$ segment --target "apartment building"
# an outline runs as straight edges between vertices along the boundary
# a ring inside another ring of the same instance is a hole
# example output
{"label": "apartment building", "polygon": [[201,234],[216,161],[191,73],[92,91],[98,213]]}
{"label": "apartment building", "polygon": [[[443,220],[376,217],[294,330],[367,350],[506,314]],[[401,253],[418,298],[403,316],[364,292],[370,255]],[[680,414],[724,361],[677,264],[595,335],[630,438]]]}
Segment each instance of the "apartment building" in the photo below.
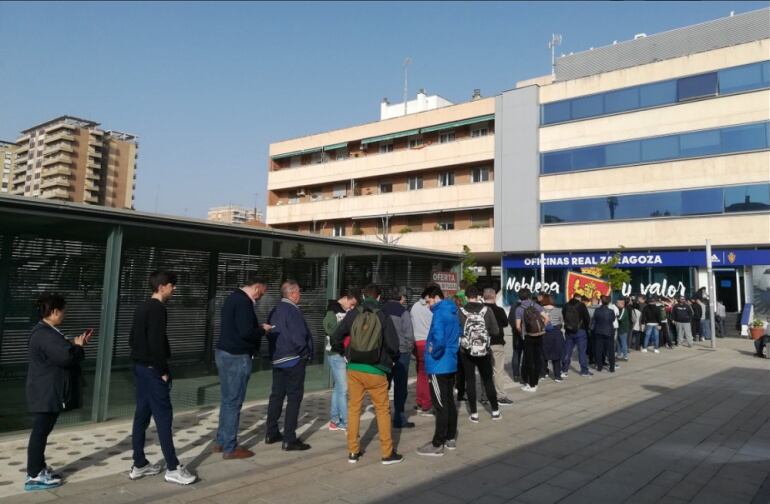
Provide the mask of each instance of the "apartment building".
{"label": "apartment building", "polygon": [[16,142],[14,167],[10,184],[10,194],[91,204],[119,208],[133,208],[138,144],[135,136],[117,131],[105,131],[95,122],[70,116],[61,116],[24,130]]}
{"label": "apartment building", "polygon": [[10,188],[12,176],[13,162],[15,155],[15,150],[16,146],[14,142],[2,141],[0,139],[0,193],[8,193]]}
{"label": "apartment building", "polygon": [[466,245],[482,260],[499,265],[499,255],[493,251],[493,242],[495,98],[482,98],[477,90],[467,103],[453,104],[438,96],[428,96],[421,90],[416,99],[405,103],[390,104],[385,99],[381,105],[381,120],[374,122],[270,144],[268,186],[267,225],[281,229],[458,252]]}
{"label": "apartment building", "polygon": [[594,267],[622,248],[623,266],[633,273],[631,283],[622,287],[626,292],[686,296],[707,285],[705,241],[712,240],[717,296],[733,313],[750,301],[758,311],[770,313],[770,60],[770,10],[764,9],[654,35],[639,34],[630,40],[558,58],[554,75],[525,82],[496,98],[495,205],[495,248],[503,254],[503,272],[508,302],[514,301],[516,288],[527,286],[550,291],[562,299],[575,286],[568,273],[595,274]]}
{"label": "apartment building", "polygon": [[252,221],[262,221],[263,219],[262,213],[254,209],[250,209],[242,206],[230,205],[215,207],[209,209],[207,218],[208,220],[233,224],[243,224]]}

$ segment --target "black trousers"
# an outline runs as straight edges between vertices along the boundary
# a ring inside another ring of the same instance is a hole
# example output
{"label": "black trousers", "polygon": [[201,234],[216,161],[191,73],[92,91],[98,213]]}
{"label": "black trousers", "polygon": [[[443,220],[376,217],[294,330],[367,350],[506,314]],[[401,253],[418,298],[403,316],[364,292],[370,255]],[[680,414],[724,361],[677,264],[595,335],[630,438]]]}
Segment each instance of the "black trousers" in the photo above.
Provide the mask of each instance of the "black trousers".
{"label": "black trousers", "polygon": [[306,362],[302,360],[296,365],[289,368],[273,368],[272,377],[272,390],[269,398],[268,413],[266,424],[266,435],[273,438],[279,434],[278,421],[282,413],[284,399],[286,399],[286,410],[284,420],[284,427],[283,438],[285,442],[291,443],[296,441],[296,431],[300,406],[304,395],[304,386]]}
{"label": "black trousers", "polygon": [[593,331],[589,330],[587,333],[587,345],[586,350],[589,362],[589,364],[595,364],[595,357],[596,353],[595,348],[595,341],[596,337]]}
{"label": "black trousers", "polygon": [[435,428],[432,443],[435,447],[441,446],[448,440],[456,439],[457,435],[457,428],[458,416],[457,409],[453,394],[453,387],[455,379],[455,373],[449,374],[429,375],[429,386],[435,420]]}
{"label": "black trousers", "polygon": [[533,337],[529,336],[525,336],[524,341],[524,360],[526,369],[526,373],[522,370],[522,377],[526,379],[526,383],[531,387],[536,387],[540,376],[540,371],[542,360],[542,336],[537,336]]}
{"label": "black trousers", "polygon": [[[561,379],[561,361],[559,358],[558,360],[554,360],[550,361],[553,370],[553,374],[552,378],[555,379]],[[547,362],[546,365],[547,367]]]}
{"label": "black trousers", "polygon": [[514,382],[524,381],[522,374],[524,366],[522,364],[523,341],[521,337],[517,335],[514,335],[513,340],[512,367],[512,377]]}
{"label": "black trousers", "polygon": [[615,361],[614,336],[609,335],[595,334],[594,339],[595,359],[597,370],[602,371],[605,360],[609,360],[609,367],[610,371],[615,371]]}
{"label": "black trousers", "polygon": [[476,381],[476,369],[478,369],[481,377],[484,390],[489,401],[493,411],[499,410],[497,395],[494,384],[491,354],[478,357],[473,357],[461,351],[461,364],[464,369],[467,396],[469,409],[472,414],[477,412]]}
{"label": "black trousers", "polygon": [[33,413],[32,429],[29,440],[27,452],[27,474],[31,477],[35,477],[46,467],[45,452],[48,437],[54,427],[59,415],[59,412],[47,412],[43,413]]}
{"label": "black trousers", "polygon": [[464,370],[462,363],[461,351],[458,351],[457,358],[458,364],[457,371],[454,375],[454,387],[457,391],[457,400],[460,401],[465,399],[466,391],[466,382]]}

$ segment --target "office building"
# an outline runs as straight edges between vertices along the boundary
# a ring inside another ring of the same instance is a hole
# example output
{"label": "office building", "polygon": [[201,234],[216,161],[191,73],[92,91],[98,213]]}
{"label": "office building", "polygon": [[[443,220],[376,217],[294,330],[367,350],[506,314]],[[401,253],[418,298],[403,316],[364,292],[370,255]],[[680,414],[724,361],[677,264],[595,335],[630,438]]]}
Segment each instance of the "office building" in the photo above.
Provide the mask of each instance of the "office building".
{"label": "office building", "polygon": [[90,204],[119,208],[133,208],[138,143],[135,136],[117,131],[106,131],[100,128],[98,123],[70,116],[62,116],[24,130],[16,142],[16,154],[10,192],[16,195]]}

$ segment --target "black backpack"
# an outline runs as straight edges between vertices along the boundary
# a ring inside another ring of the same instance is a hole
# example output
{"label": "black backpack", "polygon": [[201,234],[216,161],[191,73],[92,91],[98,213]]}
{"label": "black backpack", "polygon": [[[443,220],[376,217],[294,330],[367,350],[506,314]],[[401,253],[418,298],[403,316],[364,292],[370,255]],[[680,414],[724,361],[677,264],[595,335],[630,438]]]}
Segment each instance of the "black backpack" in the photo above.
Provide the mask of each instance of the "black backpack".
{"label": "black backpack", "polygon": [[572,303],[568,303],[565,308],[564,312],[564,316],[565,330],[573,333],[578,331],[580,327],[581,319],[580,315],[576,306]]}

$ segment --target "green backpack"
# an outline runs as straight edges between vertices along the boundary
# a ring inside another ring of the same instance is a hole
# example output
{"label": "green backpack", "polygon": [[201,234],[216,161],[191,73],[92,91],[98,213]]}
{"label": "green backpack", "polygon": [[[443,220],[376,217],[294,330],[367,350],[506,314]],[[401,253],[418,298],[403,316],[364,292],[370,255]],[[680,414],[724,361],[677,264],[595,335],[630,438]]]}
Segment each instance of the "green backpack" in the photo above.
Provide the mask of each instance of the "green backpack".
{"label": "green backpack", "polygon": [[365,308],[356,318],[353,323],[350,334],[351,338],[347,350],[347,355],[348,361],[352,363],[373,364],[379,364],[382,345],[382,325],[376,310],[369,308]]}

